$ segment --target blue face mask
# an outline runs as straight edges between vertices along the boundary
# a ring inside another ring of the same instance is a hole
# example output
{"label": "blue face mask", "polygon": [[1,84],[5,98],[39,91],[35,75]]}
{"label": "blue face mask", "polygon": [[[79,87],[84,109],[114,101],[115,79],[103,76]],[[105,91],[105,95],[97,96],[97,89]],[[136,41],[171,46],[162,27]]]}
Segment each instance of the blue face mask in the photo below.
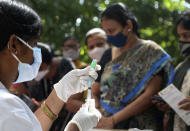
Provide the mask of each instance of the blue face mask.
{"label": "blue face mask", "polygon": [[117,47],[123,47],[126,43],[128,39],[128,37],[123,35],[121,32],[116,35],[114,36],[107,36],[107,42],[112,44]]}
{"label": "blue face mask", "polygon": [[32,80],[33,79],[37,76],[42,60],[41,51],[41,49],[36,47],[33,48],[29,45],[23,40],[21,38],[17,37],[21,42],[32,50],[33,50],[33,54],[34,60],[33,64],[29,65],[31,64],[26,63],[22,63],[15,54],[12,53],[13,57],[19,62],[18,67],[18,72],[19,74],[16,81],[14,82],[13,83],[13,84],[18,83],[19,83]]}

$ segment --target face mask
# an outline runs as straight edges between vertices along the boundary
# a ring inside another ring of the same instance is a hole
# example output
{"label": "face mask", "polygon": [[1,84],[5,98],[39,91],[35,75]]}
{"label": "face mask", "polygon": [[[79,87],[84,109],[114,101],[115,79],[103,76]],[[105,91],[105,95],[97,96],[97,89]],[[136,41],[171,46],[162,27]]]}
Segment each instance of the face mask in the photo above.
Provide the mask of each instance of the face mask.
{"label": "face mask", "polygon": [[65,58],[69,58],[73,60],[79,59],[78,58],[80,54],[80,50],[77,50],[77,51],[73,49],[70,49],[66,51],[63,51],[63,55]]}
{"label": "face mask", "polygon": [[128,37],[123,35],[121,32],[116,35],[114,36],[107,36],[107,42],[112,44],[117,47],[123,47],[126,43],[128,39]]}
{"label": "face mask", "polygon": [[190,55],[190,42],[187,42],[179,41],[179,47],[181,54],[185,57],[189,55]]}
{"label": "face mask", "polygon": [[15,54],[12,53],[13,57],[19,62],[18,67],[18,72],[19,74],[17,80],[12,84],[19,83],[32,80],[33,79],[37,76],[38,72],[39,69],[42,61],[41,50],[40,48],[35,47],[33,48],[29,45],[23,40],[21,38],[17,37],[22,43],[28,47],[33,50],[33,54],[34,60],[33,64],[29,65],[31,64],[26,63],[22,63]]}
{"label": "face mask", "polygon": [[43,79],[44,76],[49,73],[49,67],[44,71],[39,71],[36,78],[34,79],[37,81],[41,81],[39,80]]}
{"label": "face mask", "polygon": [[107,43],[105,47],[97,47],[92,50],[93,51],[88,51],[89,57],[92,59],[96,59],[97,61],[98,62],[99,62],[102,56],[106,49],[107,51],[108,47],[108,46]]}

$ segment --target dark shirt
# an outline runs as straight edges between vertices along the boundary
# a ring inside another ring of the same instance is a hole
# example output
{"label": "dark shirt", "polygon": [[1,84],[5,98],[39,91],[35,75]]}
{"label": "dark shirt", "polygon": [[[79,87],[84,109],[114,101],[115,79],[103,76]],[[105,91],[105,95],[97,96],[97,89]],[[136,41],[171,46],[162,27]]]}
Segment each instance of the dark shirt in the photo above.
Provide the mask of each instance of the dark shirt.
{"label": "dark shirt", "polygon": [[101,70],[99,71],[98,72],[98,79],[97,77],[96,82],[100,82],[101,80],[101,76],[104,71],[104,68],[107,63],[112,60],[112,49],[110,48],[106,50],[103,55],[99,63],[97,63],[101,66]]}

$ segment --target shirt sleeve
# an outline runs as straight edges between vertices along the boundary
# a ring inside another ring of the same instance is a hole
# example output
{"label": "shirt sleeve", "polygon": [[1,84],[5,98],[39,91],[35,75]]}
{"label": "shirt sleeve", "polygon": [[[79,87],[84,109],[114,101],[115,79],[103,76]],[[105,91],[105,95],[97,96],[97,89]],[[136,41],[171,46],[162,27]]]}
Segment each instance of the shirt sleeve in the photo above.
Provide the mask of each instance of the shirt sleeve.
{"label": "shirt sleeve", "polygon": [[0,130],[3,131],[42,131],[40,123],[32,112],[27,106],[24,102],[17,97],[12,95],[11,98],[9,94],[8,93],[9,97],[3,100],[2,99],[0,103],[4,105],[5,106],[0,106],[3,108],[0,108],[0,113],[1,117],[0,122]]}

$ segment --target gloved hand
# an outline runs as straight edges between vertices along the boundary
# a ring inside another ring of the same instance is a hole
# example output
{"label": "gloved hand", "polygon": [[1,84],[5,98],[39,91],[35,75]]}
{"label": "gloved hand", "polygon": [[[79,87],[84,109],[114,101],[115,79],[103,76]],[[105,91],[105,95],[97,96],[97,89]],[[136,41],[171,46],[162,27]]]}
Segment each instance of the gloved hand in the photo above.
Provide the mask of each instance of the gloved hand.
{"label": "gloved hand", "polygon": [[80,131],[86,131],[93,128],[94,127],[95,127],[101,118],[101,114],[95,107],[95,100],[93,99],[89,99],[89,101],[88,101],[84,104],[82,106],[78,112],[76,113],[72,119],[67,125],[64,131],[67,131],[68,130],[71,123],[76,124]]}
{"label": "gloved hand", "polygon": [[65,102],[67,102],[68,98],[72,95],[83,91],[87,89],[88,89],[88,81],[89,77],[91,77],[95,80],[97,77],[98,76],[96,72],[94,71],[99,70],[102,68],[98,65],[96,65],[95,69],[94,69],[89,66],[83,69],[75,69],[66,74],[58,83],[54,84],[54,88],[58,97]]}

